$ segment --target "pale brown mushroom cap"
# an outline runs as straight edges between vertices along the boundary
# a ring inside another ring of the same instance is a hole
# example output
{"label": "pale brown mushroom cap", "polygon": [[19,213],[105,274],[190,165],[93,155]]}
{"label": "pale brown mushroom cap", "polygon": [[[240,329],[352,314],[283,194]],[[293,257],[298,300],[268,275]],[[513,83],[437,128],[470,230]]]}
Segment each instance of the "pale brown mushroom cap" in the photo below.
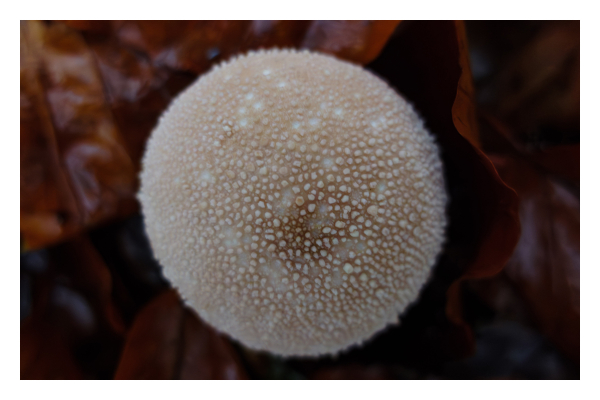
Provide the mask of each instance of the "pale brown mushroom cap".
{"label": "pale brown mushroom cap", "polygon": [[440,158],[436,144],[410,105],[383,81],[362,68],[325,55],[287,50],[253,52],[218,66],[194,83],[174,101],[152,134],[144,157],[140,195],[146,227],[155,254],[164,269],[164,273],[205,321],[249,347],[284,355],[316,355],[336,352],[368,339],[396,318],[417,297],[444,242],[446,195]]}

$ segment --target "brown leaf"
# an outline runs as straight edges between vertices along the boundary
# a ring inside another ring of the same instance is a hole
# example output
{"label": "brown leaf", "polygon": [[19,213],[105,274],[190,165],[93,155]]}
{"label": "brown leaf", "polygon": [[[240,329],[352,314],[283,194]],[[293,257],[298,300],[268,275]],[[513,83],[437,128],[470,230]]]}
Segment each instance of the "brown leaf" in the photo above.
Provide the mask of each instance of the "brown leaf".
{"label": "brown leaf", "polygon": [[148,304],[137,316],[130,331],[115,375],[115,379],[245,379],[246,375],[239,362],[232,346],[227,340],[205,325],[187,308],[182,305],[175,290],[169,290],[160,295]]}
{"label": "brown leaf", "polygon": [[48,109],[38,74],[39,62],[29,40],[25,38],[27,25],[21,24],[21,50],[20,149],[20,171],[21,175],[20,198],[21,231],[27,247],[40,247],[74,232],[80,219],[80,213],[66,176],[60,165],[60,160],[50,113]]}
{"label": "brown leaf", "polygon": [[140,164],[146,141],[158,118],[162,112],[179,92],[193,81],[195,75],[185,75],[159,68],[154,67],[148,57],[126,46],[119,44],[113,37],[106,40],[94,41],[89,45],[96,59],[105,88],[107,103],[118,127],[121,132],[125,132],[124,141],[127,151],[132,160],[136,174],[140,171]]}
{"label": "brown leaf", "polygon": [[580,144],[575,145],[564,145],[547,147],[541,150],[534,152],[529,155],[530,159],[542,167],[547,173],[563,180],[574,187],[579,188],[580,184]]}
{"label": "brown leaf", "polygon": [[59,333],[44,331],[43,336],[38,327],[30,327],[26,325],[21,327],[20,348],[20,379],[82,379],[84,376],[73,356],[73,354],[65,337]]}
{"label": "brown leaf", "polygon": [[398,21],[219,21],[128,21],[121,23],[116,23],[114,28],[121,41],[150,55],[154,65],[166,66],[176,70],[184,70],[200,73],[205,72],[216,59],[221,60],[229,58],[232,54],[262,47],[299,47],[332,54],[344,59],[360,63],[368,63],[377,56],[398,24]]}
{"label": "brown leaf", "polygon": [[21,229],[25,248],[32,249],[48,245],[102,222],[132,213],[137,207],[134,197],[137,186],[137,175],[146,140],[161,113],[175,96],[214,64],[251,49],[275,47],[307,48],[326,52],[357,62],[367,62],[375,58],[397,25],[397,21],[349,21],[321,22],[299,21],[76,21],[50,22],[24,21],[21,26],[22,59],[21,64]]}
{"label": "brown leaf", "polygon": [[461,135],[469,140],[471,144],[479,148],[481,147],[479,136],[475,103],[475,91],[470,64],[469,54],[469,50],[465,28],[463,21],[455,21],[458,50],[458,60],[461,71],[456,92],[456,97],[452,109],[452,115],[454,124],[456,128]]}
{"label": "brown leaf", "polygon": [[579,269],[580,259],[580,217],[579,200],[563,186],[523,158],[507,156],[496,156],[493,160],[504,180],[517,190],[521,200],[520,211],[523,234],[511,259],[505,268],[505,274],[517,288],[525,300],[534,316],[534,320],[543,332],[572,360],[579,361],[580,283]]}
{"label": "brown leaf", "polygon": [[[447,231],[447,243],[430,284],[433,301],[433,289],[447,291],[447,303],[436,294],[436,300],[446,311],[447,317],[462,330],[462,335],[449,328],[438,337],[455,338],[457,345],[447,349],[464,355],[475,350],[471,331],[462,316],[460,281],[467,279],[476,279],[493,275],[500,271],[510,257],[519,237],[518,200],[515,192],[501,180],[492,164],[483,152],[472,145],[477,139],[477,127],[473,118],[469,71],[464,64],[466,50],[461,25],[453,22],[434,21],[430,22],[404,22],[400,25],[399,34],[392,39],[374,63],[369,66],[384,77],[414,104],[441,145],[447,185],[451,200],[448,211],[450,221]],[[469,344],[467,349],[459,349],[458,342],[463,346]],[[420,303],[427,294],[424,290]],[[432,304],[430,312],[435,309]]]}
{"label": "brown leaf", "polygon": [[[60,180],[58,189],[61,197],[68,199],[75,198],[77,210],[73,207],[69,208],[66,216],[69,229],[61,230],[56,227],[52,228],[50,236],[45,237],[44,233],[34,230],[37,226],[29,224],[23,225],[26,248],[48,244],[65,234],[115,216],[120,212],[127,214],[137,207],[132,197],[135,191],[136,179],[131,160],[126,152],[119,132],[105,103],[102,83],[92,55],[84,41],[78,33],[61,24],[46,25],[40,22],[28,21],[21,25],[21,41],[28,50],[26,65],[22,74],[40,83],[36,103],[48,106],[36,108],[42,113],[29,113],[22,122],[22,136],[36,137],[37,133],[36,119],[45,118],[45,142],[29,142],[33,148],[27,148],[26,151],[39,154],[50,162],[49,171],[62,169],[61,174],[55,173],[59,178],[64,175],[67,185]],[[43,175],[45,171],[35,171],[36,176]],[[48,120],[52,121],[53,129],[48,127]],[[33,174],[30,179],[39,179]],[[29,170],[29,166],[25,164],[25,170]],[[35,238],[32,244],[29,237]]]}
{"label": "brown leaf", "polygon": [[251,21],[123,21],[113,23],[113,33],[123,45],[129,46],[148,55],[155,66],[188,71],[198,74],[205,72],[212,64],[217,54],[225,59],[240,50],[241,41]]}
{"label": "brown leaf", "polygon": [[[297,48],[305,36],[308,29],[314,23],[311,21],[292,21],[270,20],[256,20],[251,22],[244,36],[242,47],[246,49],[273,48],[273,47],[284,48]],[[213,50],[212,54],[216,54]]]}
{"label": "brown leaf", "polygon": [[118,310],[112,300],[113,284],[111,274],[104,261],[87,236],[78,236],[72,240],[56,247],[51,251],[52,262],[60,266],[61,272],[68,276],[79,291],[83,292],[94,309],[100,314],[100,318],[107,323],[111,330],[121,335],[125,334],[125,326]]}
{"label": "brown leaf", "polygon": [[465,331],[469,331],[468,325],[463,320],[460,287],[463,281],[468,280],[486,278],[494,275],[501,271],[511,256],[521,233],[521,229],[518,217],[518,199],[514,191],[505,184],[499,176],[491,162],[480,150],[475,150],[478,154],[482,170],[476,178],[480,183],[478,200],[485,204],[481,215],[481,230],[482,235],[474,253],[474,257],[469,261],[460,278],[452,284],[448,290],[448,300],[446,311],[448,316],[451,321],[463,327]]}
{"label": "brown leaf", "polygon": [[[501,58],[501,70],[481,89],[485,96],[484,107],[513,128],[511,132],[513,142],[531,147],[538,147],[551,139],[552,144],[562,144],[571,143],[579,137],[580,99],[580,21],[550,21],[541,26],[533,36],[523,44],[521,50]],[[505,32],[496,32],[498,36]]]}
{"label": "brown leaf", "polygon": [[480,116],[486,130],[486,147],[487,151],[493,154],[505,154],[518,155],[526,158],[540,167],[548,174],[561,180],[573,188],[579,190],[580,182],[580,145],[578,144],[545,146],[540,149],[532,148],[517,140],[517,135],[512,128],[496,117],[484,111]]}
{"label": "brown leaf", "polygon": [[[31,277],[35,289],[30,314],[21,322],[21,379],[57,379],[106,378],[110,377],[116,363],[125,329],[119,313],[112,301],[112,286],[110,273],[100,257],[86,237],[78,237],[73,240],[49,250],[45,258],[40,255],[30,254],[22,261],[21,269]],[[27,257],[33,257],[29,263]]]}
{"label": "brown leaf", "polygon": [[398,25],[399,21],[314,21],[310,26],[302,42],[301,47],[321,52],[333,54],[340,58],[362,64],[368,63],[374,60],[380,52]]}

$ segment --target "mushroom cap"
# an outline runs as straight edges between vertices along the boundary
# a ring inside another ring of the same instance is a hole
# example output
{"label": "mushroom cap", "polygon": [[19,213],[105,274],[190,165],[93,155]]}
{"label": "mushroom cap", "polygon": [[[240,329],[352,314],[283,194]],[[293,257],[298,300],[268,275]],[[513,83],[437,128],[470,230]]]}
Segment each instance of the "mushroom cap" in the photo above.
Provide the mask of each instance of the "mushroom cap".
{"label": "mushroom cap", "polygon": [[149,238],[166,277],[178,288],[185,301],[209,324],[249,347],[282,355],[315,355],[335,353],[366,340],[387,325],[398,321],[398,315],[415,299],[427,279],[444,241],[446,195],[441,162],[435,141],[411,106],[383,81],[361,67],[321,54],[290,50],[250,52],[216,67],[184,91],[163,115],[147,143],[139,194]]}

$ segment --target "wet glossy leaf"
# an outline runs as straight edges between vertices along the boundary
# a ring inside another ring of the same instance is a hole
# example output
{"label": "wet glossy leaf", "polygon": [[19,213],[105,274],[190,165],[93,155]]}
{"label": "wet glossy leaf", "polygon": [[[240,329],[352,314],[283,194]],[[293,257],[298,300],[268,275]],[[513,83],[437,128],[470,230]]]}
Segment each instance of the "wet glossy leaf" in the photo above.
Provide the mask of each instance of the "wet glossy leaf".
{"label": "wet glossy leaf", "polygon": [[153,300],[139,313],[130,330],[115,377],[119,379],[244,379],[246,375],[238,360],[233,348],[229,341],[201,322],[193,312],[183,306],[175,290],[168,290]]}

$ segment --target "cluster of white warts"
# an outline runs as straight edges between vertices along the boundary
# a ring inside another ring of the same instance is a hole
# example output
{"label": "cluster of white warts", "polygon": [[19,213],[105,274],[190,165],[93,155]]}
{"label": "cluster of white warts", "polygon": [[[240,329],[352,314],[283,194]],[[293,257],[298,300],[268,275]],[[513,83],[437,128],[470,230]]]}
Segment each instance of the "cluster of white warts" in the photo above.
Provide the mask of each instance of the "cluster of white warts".
{"label": "cluster of white warts", "polygon": [[140,197],[151,242],[166,274],[205,320],[249,346],[282,354],[315,354],[333,352],[368,338],[372,333],[397,320],[397,316],[418,294],[443,243],[445,195],[440,161],[435,143],[409,105],[377,78],[358,67],[320,55],[282,51],[254,53],[221,66],[199,80],[174,103],[153,134],[145,157]]}

